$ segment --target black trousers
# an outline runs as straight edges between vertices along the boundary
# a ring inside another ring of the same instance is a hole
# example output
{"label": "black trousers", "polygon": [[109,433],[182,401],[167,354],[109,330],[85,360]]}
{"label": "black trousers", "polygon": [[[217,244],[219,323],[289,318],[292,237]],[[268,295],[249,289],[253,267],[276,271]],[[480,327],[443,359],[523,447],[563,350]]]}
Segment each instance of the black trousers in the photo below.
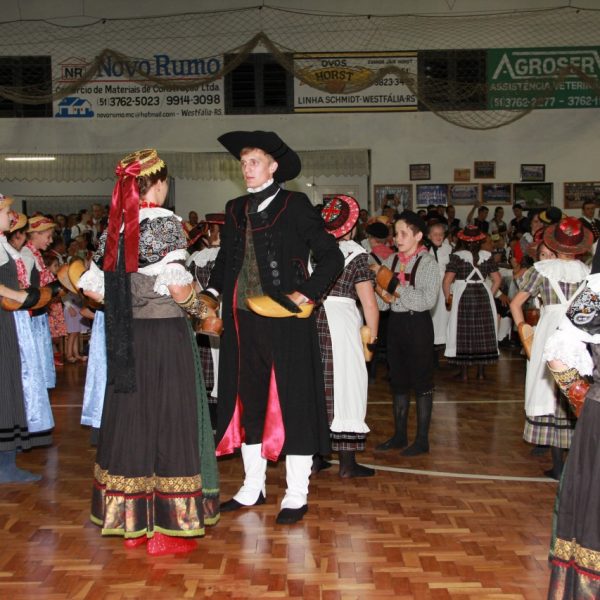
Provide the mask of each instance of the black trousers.
{"label": "black trousers", "polygon": [[387,357],[390,370],[391,385],[393,393],[407,393],[412,389],[418,394],[430,392],[433,388],[434,358],[434,333],[432,319],[429,311],[417,312],[390,312],[388,323],[387,348]]}
{"label": "black trousers", "polygon": [[239,376],[239,395],[243,407],[242,424],[245,430],[245,444],[260,444],[262,440],[273,360],[272,345],[268,335],[268,330],[265,326],[265,318],[246,310],[237,310],[239,333],[240,363]]}

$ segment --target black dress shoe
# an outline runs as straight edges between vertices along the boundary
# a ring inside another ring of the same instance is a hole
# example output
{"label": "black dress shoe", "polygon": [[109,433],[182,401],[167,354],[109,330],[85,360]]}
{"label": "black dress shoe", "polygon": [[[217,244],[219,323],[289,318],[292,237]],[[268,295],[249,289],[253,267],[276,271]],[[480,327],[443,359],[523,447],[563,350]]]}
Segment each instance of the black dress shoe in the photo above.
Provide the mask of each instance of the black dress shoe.
{"label": "black dress shoe", "polygon": [[287,508],[282,509],[279,513],[276,519],[276,524],[292,524],[297,522],[301,520],[308,509],[307,505],[295,509]]}
{"label": "black dress shoe", "polygon": [[227,501],[220,504],[220,512],[231,512],[236,511],[243,508],[248,508],[252,506],[256,506],[264,504],[266,501],[264,496],[261,491],[257,500],[254,504],[250,505],[245,505],[240,503],[233,498]]}

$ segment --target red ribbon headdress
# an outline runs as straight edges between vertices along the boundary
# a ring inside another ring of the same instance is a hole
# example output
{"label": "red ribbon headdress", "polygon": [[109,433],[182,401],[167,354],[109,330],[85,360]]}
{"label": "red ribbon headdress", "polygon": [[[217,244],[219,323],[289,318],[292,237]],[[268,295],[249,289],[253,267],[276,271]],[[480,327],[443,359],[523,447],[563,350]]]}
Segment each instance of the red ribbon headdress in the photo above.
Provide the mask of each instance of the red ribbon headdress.
{"label": "red ribbon headdress", "polygon": [[116,168],[117,181],[113,190],[108,225],[104,262],[104,271],[115,271],[117,262],[119,235],[123,224],[124,232],[125,272],[138,272],[139,220],[139,189],[137,181],[138,177],[150,175],[161,170],[165,165],[155,149],[143,149],[128,155],[120,161]]}
{"label": "red ribbon headdress", "polygon": [[28,226],[27,233],[42,232],[55,228],[56,224],[53,220],[48,218],[43,215],[38,215],[33,217],[29,218],[28,222]]}

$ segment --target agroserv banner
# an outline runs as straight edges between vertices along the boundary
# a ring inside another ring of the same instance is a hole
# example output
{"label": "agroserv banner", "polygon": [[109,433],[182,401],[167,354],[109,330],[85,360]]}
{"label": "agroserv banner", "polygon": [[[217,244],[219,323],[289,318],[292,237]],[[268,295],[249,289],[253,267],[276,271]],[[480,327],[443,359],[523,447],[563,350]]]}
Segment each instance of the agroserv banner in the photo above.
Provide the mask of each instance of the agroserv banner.
{"label": "agroserv banner", "polygon": [[[223,57],[197,58],[183,57],[166,54],[156,54],[149,57],[120,62],[109,57],[104,62],[97,78],[82,86],[74,94],[54,102],[54,118],[128,119],[161,118],[181,117],[185,118],[216,117],[224,115],[224,96],[222,79],[191,89],[177,89],[177,85],[199,77],[214,75],[222,69]],[[90,64],[85,57],[74,57],[57,64],[53,63],[53,78],[58,80],[57,88],[81,77]],[[152,83],[141,83],[132,79],[137,71],[162,78],[175,86],[174,90],[166,90]]]}
{"label": "agroserv banner", "polygon": [[565,48],[550,48],[493,49],[487,50],[488,109],[504,110],[509,109],[525,109],[531,107],[548,109],[557,108],[593,108],[600,107],[600,95],[585,82],[586,77],[598,81],[600,74],[600,47],[577,47]]}
{"label": "agroserv banner", "polygon": [[[352,52],[344,54],[332,53],[300,53],[294,55],[294,70],[310,83],[294,77],[294,112],[370,112],[393,111],[417,111],[417,98],[403,81],[399,73],[390,73],[375,83],[357,92],[345,93],[359,87],[371,79],[374,73],[383,68],[394,67],[401,71],[408,73],[416,86],[417,76],[417,52],[373,52],[369,53]],[[325,91],[312,86],[313,81],[318,86],[325,87]]]}

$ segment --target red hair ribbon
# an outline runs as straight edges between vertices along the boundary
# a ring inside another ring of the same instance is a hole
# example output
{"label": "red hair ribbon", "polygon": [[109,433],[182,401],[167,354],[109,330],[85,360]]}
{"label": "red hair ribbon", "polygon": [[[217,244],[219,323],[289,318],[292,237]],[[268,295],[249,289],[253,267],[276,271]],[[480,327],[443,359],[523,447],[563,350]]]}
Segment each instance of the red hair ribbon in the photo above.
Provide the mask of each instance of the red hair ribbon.
{"label": "red hair ribbon", "polygon": [[55,222],[50,219],[46,218],[43,218],[30,224],[30,228],[32,229],[36,229],[42,226],[44,226],[50,224],[55,224],[53,223]]}
{"label": "red hair ribbon", "polygon": [[139,190],[136,179],[140,175],[141,167],[139,160],[124,166],[120,163],[115,170],[118,178],[113,190],[109,218],[104,261],[104,271],[112,271],[116,270],[119,236],[122,224],[124,224],[124,236],[125,268],[126,272],[137,272],[138,268],[139,238]]}

